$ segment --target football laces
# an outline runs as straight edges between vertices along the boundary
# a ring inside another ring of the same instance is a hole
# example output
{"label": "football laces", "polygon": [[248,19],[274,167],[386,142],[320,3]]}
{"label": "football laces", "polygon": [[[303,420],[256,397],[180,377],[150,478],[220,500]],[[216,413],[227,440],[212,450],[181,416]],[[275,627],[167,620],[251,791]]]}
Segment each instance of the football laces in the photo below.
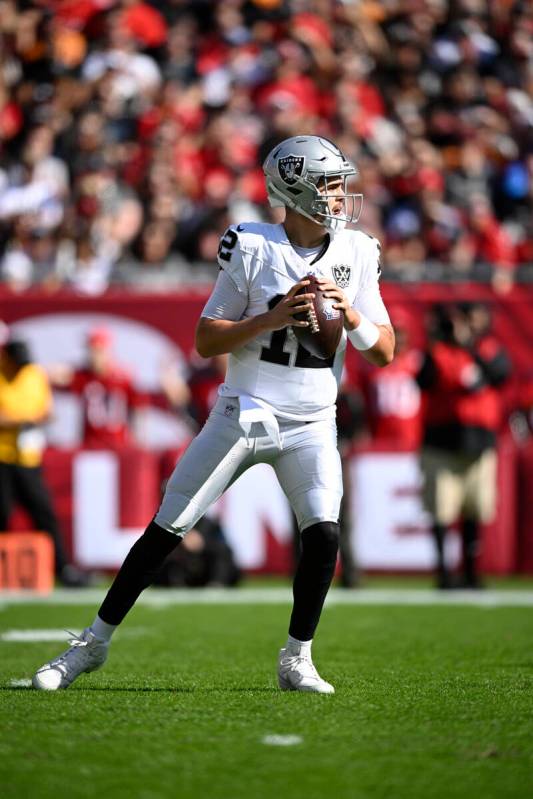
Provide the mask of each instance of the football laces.
{"label": "football laces", "polygon": [[312,334],[318,333],[320,329],[315,309],[313,307],[307,311],[307,317],[309,324],[310,329]]}

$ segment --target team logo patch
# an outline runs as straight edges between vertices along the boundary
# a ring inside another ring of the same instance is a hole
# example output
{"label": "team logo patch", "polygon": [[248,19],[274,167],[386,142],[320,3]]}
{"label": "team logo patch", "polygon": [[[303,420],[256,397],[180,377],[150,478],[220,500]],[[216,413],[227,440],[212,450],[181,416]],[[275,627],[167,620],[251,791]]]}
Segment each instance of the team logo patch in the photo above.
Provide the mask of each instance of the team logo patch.
{"label": "team logo patch", "polygon": [[225,416],[231,417],[237,409],[234,405],[228,403],[225,407],[224,412]]}
{"label": "team logo patch", "polygon": [[340,315],[340,310],[333,307],[333,301],[326,303],[324,301],[323,308],[323,314],[328,322],[332,320],[337,319]]}
{"label": "team logo patch", "polygon": [[344,289],[349,286],[351,278],[351,266],[344,264],[339,265],[332,266],[332,271],[335,281],[339,287]]}
{"label": "team logo patch", "polygon": [[280,159],[278,163],[278,169],[280,176],[285,183],[292,186],[302,174],[305,161],[305,156],[289,155]]}

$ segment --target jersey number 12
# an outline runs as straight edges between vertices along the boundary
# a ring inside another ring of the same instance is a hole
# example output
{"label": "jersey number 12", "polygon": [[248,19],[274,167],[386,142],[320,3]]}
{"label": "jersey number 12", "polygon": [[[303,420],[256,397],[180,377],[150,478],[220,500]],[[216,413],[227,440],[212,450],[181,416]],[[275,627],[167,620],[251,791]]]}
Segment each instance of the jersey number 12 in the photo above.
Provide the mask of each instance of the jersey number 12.
{"label": "jersey number 12", "polygon": [[[287,327],[272,332],[270,343],[269,347],[262,347],[260,360],[285,366],[289,366],[290,362],[291,354],[284,350],[288,331]],[[332,368],[334,360],[334,355],[327,359],[321,359],[311,354],[299,343],[295,361],[293,365],[300,368]],[[276,295],[268,302],[269,310],[275,307],[284,295]]]}

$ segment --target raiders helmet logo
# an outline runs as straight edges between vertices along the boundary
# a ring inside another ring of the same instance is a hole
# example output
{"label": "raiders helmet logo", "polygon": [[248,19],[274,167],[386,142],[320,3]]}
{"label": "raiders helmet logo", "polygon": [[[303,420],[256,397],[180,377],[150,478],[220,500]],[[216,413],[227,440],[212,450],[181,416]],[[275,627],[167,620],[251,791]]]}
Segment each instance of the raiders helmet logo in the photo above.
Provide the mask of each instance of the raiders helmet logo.
{"label": "raiders helmet logo", "polygon": [[343,289],[348,287],[350,283],[351,277],[351,266],[344,264],[339,265],[332,266],[332,272],[336,283],[339,287]]}
{"label": "raiders helmet logo", "polygon": [[305,161],[305,156],[289,155],[280,159],[278,163],[278,169],[280,176],[285,183],[292,186],[302,174]]}

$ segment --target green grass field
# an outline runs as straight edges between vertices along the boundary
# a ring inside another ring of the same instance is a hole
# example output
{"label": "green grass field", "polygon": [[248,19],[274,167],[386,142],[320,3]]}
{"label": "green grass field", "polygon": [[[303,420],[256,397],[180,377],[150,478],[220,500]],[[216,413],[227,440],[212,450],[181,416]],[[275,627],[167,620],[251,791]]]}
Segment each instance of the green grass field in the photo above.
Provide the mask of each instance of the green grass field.
{"label": "green grass field", "polygon": [[[326,607],[314,648],[315,664],[336,689],[334,697],[279,692],[275,680],[276,652],[285,639],[289,604],[171,604],[162,607],[138,604],[116,636],[105,669],[83,677],[67,692],[40,693],[12,682],[27,679],[42,662],[62,651],[61,642],[11,642],[8,631],[67,628],[78,632],[94,615],[95,604],[3,604],[0,598],[0,795],[5,799],[46,799],[88,797],[211,799],[276,799],[282,796],[336,799],[504,799],[525,799],[533,795],[533,607],[337,604]],[[293,736],[292,745],[270,745],[266,736]]]}

